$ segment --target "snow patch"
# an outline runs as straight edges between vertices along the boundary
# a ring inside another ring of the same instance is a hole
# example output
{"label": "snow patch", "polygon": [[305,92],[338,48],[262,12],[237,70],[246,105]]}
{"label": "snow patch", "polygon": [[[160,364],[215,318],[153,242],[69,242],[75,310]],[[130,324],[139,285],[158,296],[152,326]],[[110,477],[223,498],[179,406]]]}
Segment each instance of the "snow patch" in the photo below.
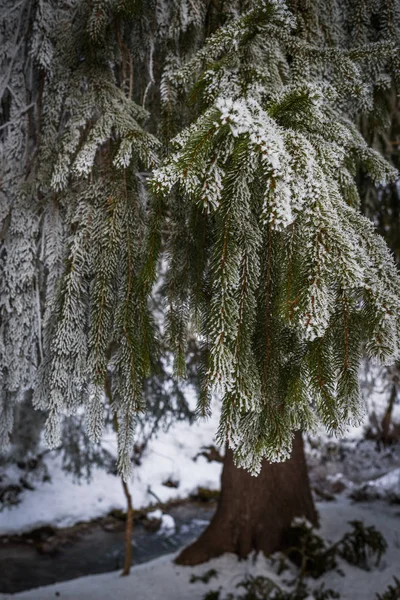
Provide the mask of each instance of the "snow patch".
{"label": "snow patch", "polygon": [[[285,571],[278,577],[273,561],[262,556],[253,556],[245,561],[239,561],[235,555],[228,554],[195,567],[178,566],[173,562],[175,555],[169,555],[141,565],[134,567],[129,577],[121,577],[120,572],[116,572],[86,577],[13,595],[0,593],[0,600],[53,600],[58,596],[63,600],[106,600],[113,598],[120,600],[132,600],[133,597],[142,600],[156,600],[161,597],[165,600],[202,600],[206,592],[222,588],[222,598],[230,592],[236,592],[236,585],[248,575],[260,575],[269,577],[284,589],[290,589],[294,571]],[[340,561],[340,568],[343,574],[336,571],[326,573],[321,579],[308,581],[310,588],[316,588],[324,581],[325,587],[337,590],[341,595],[341,600],[376,600],[376,593],[382,593],[397,573],[400,560],[399,508],[382,503],[374,503],[369,506],[354,504],[342,496],[334,503],[327,502],[318,504],[321,521],[320,534],[327,540],[335,543],[349,528],[349,521],[362,520],[366,526],[373,525],[384,535],[388,544],[388,550],[378,568],[366,571]],[[217,570],[217,577],[212,579],[206,584],[200,581],[189,583],[192,575],[201,576],[211,569]]]}
{"label": "snow patch", "polygon": [[160,528],[158,532],[161,535],[167,536],[167,537],[174,534],[176,529],[176,526],[174,518],[170,515],[166,514],[163,514],[161,520],[161,524]]}
{"label": "snow patch", "polygon": [[[218,423],[218,408],[209,420],[194,423],[180,422],[175,424],[166,432],[161,431],[155,438],[151,440],[141,459],[141,464],[134,467],[133,479],[129,483],[134,509],[146,508],[157,503],[165,503],[171,500],[188,497],[200,487],[219,490],[222,464],[218,462],[209,462],[202,455],[195,459],[203,446],[209,446],[213,441]],[[120,478],[99,468],[94,468],[91,480],[78,483],[62,470],[61,457],[50,455],[45,458],[51,481],[39,483],[34,491],[24,490],[20,504],[7,508],[0,512],[0,535],[6,535],[26,532],[43,526],[68,527],[80,522],[106,515],[113,509],[126,510],[126,502]],[[102,443],[107,450],[116,456],[116,440],[114,435],[109,434],[103,437]],[[14,466],[5,472],[11,479],[18,480],[18,469]],[[169,480],[180,482],[176,489],[162,484]]]}

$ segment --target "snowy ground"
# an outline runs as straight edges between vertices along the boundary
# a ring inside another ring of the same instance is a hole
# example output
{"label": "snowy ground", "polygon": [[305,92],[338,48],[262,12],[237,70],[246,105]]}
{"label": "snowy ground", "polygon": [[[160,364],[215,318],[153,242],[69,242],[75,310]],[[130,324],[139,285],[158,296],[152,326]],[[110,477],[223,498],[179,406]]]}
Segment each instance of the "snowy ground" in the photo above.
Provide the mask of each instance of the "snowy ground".
{"label": "snowy ground", "polygon": [[[197,490],[198,486],[214,490],[219,488],[220,483],[221,463],[215,462],[210,463],[202,456],[194,459],[203,446],[211,444],[217,427],[217,416],[205,422],[197,423],[190,426],[187,422],[176,423],[167,433],[161,432],[150,443],[141,460],[141,465],[135,468],[134,477],[130,484],[134,508],[142,508],[160,502],[187,497]],[[20,504],[0,511],[0,535],[26,532],[45,525],[51,525],[55,527],[67,527],[79,522],[84,521],[108,514],[113,509],[126,510],[126,502],[119,478],[100,469],[94,469],[91,481],[74,482],[70,475],[62,471],[60,458],[51,454],[46,461],[51,481],[37,484],[33,491],[25,490]],[[18,480],[20,475],[18,467],[14,466],[6,471],[10,482]],[[115,450],[115,438],[110,436],[102,441],[108,449]],[[177,488],[162,485],[169,480],[177,483]]]}
{"label": "snowy ground", "polygon": [[[62,600],[108,600],[113,597],[122,600],[189,600],[202,600],[208,590],[223,588],[223,599],[227,593],[235,590],[235,586],[246,574],[263,575],[272,579],[285,589],[293,574],[286,571],[279,578],[271,561],[262,556],[239,562],[234,555],[226,555],[197,567],[178,567],[173,562],[173,555],[167,556],[133,568],[130,576],[122,578],[118,572],[86,577],[14,595],[0,595],[1,600],[49,600],[58,597]],[[374,525],[385,537],[389,547],[379,567],[366,571],[342,562],[339,565],[343,575],[335,571],[325,574],[321,579],[308,581],[311,589],[324,582],[327,588],[332,588],[340,593],[342,600],[375,600],[377,591],[382,593],[392,581],[394,576],[399,575],[400,557],[400,507],[376,502],[370,505],[351,504],[343,495],[335,501],[318,504],[321,520],[321,533],[324,538],[333,542],[349,529],[348,522],[356,519],[363,520],[366,525]],[[217,570],[217,577],[213,578],[207,584],[200,582],[190,583],[191,574],[201,575],[211,569]]]}
{"label": "snowy ground", "polygon": [[[382,593],[400,571],[400,445],[377,451],[376,442],[363,440],[363,426],[352,430],[344,441],[328,440],[323,433],[306,443],[311,482],[318,497],[332,496],[332,502],[318,502],[322,525],[321,532],[324,538],[334,542],[349,528],[348,521],[361,520],[367,525],[374,525],[386,538],[389,548],[379,567],[367,572],[343,563],[341,567],[345,577],[336,572],[327,573],[321,580],[311,582],[311,588],[321,583],[340,592],[342,600],[375,600],[377,592]],[[165,600],[202,600],[207,590],[223,588],[222,600],[246,574],[263,574],[285,585],[285,577],[278,578],[270,561],[261,556],[254,560],[238,562],[234,556],[227,556],[193,569],[174,566],[171,555],[134,568],[130,577],[122,579],[118,572],[87,577],[14,595],[0,595],[1,599],[13,598],[40,600],[59,597],[63,600],[103,600],[113,597],[123,600],[156,600],[161,597]],[[217,427],[218,410],[211,419],[191,426],[185,423],[177,423],[166,433],[161,432],[151,441],[135,471],[130,487],[136,509],[179,498],[186,498],[200,487],[219,489],[221,463],[208,461],[200,456],[194,460],[203,447],[212,444]],[[0,535],[17,534],[43,526],[66,527],[107,514],[113,509],[125,510],[126,506],[120,479],[99,469],[94,471],[91,482],[77,483],[61,469],[60,459],[50,452],[46,457],[46,464],[51,478],[50,482],[38,482],[33,490],[24,490],[19,505],[0,511]],[[387,401],[387,392],[369,394],[369,403],[380,417]],[[189,583],[191,573],[202,574],[213,567],[219,575],[208,583]],[[21,473],[15,465],[5,473],[10,482],[19,480]],[[102,442],[111,451],[115,450],[115,438],[106,436]],[[164,513],[162,527],[167,528],[173,525]],[[168,481],[177,483],[177,488],[164,485]],[[394,420],[400,422],[398,405]],[[369,502],[353,502],[352,498],[363,499]]]}

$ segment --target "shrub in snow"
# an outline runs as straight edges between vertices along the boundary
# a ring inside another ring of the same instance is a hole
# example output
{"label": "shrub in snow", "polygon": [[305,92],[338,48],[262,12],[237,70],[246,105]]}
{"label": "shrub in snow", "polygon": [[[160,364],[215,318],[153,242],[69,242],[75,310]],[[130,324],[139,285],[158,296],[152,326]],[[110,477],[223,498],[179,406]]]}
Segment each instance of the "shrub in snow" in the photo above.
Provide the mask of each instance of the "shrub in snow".
{"label": "shrub in snow", "polygon": [[389,585],[386,591],[381,595],[382,594],[377,594],[376,599],[377,600],[400,600],[400,583],[399,579],[396,578],[398,577],[394,577],[394,584],[389,584]]}

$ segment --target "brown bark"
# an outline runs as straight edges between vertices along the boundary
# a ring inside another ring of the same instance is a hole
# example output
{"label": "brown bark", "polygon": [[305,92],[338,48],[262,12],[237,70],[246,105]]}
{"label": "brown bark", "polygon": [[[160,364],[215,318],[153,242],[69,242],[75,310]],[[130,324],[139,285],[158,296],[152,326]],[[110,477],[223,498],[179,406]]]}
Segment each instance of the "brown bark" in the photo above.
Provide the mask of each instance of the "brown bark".
{"label": "brown bark", "polygon": [[177,564],[192,565],[201,563],[227,552],[235,553],[243,559],[254,550],[269,554],[285,547],[285,533],[295,516],[305,516],[314,526],[319,523],[311,492],[304,452],[302,436],[300,432],[295,435],[292,454],[288,461],[281,463],[270,463],[264,461],[261,472],[258,477],[254,477],[244,470],[234,466],[232,451],[228,450],[225,459],[221,482],[221,493],[216,513],[208,527],[196,542],[183,550],[176,560]]}
{"label": "brown bark", "polygon": [[133,508],[131,495],[128,487],[126,482],[122,478],[122,483],[124,492],[127,500],[127,514],[125,528],[125,552],[124,565],[123,570],[121,574],[123,576],[129,575],[132,562],[132,541],[133,519]]}

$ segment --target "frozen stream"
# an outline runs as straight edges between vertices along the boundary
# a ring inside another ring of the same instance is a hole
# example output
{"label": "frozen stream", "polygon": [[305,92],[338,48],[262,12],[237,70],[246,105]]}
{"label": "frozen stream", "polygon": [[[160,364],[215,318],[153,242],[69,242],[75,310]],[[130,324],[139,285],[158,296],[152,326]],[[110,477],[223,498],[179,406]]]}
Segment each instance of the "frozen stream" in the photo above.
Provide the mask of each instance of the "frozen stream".
{"label": "frozen stream", "polygon": [[[0,593],[12,593],[92,574],[96,574],[115,570],[122,567],[124,552],[124,522],[109,518],[91,524],[86,528],[78,528],[73,531],[60,534],[48,528],[43,529],[34,536],[23,536],[0,540]],[[137,564],[145,562],[162,555],[173,552],[197,538],[210,520],[215,510],[215,503],[189,502],[169,507],[166,511],[175,519],[176,531],[170,535],[149,531],[142,523],[135,524],[133,534],[133,563]]]}

